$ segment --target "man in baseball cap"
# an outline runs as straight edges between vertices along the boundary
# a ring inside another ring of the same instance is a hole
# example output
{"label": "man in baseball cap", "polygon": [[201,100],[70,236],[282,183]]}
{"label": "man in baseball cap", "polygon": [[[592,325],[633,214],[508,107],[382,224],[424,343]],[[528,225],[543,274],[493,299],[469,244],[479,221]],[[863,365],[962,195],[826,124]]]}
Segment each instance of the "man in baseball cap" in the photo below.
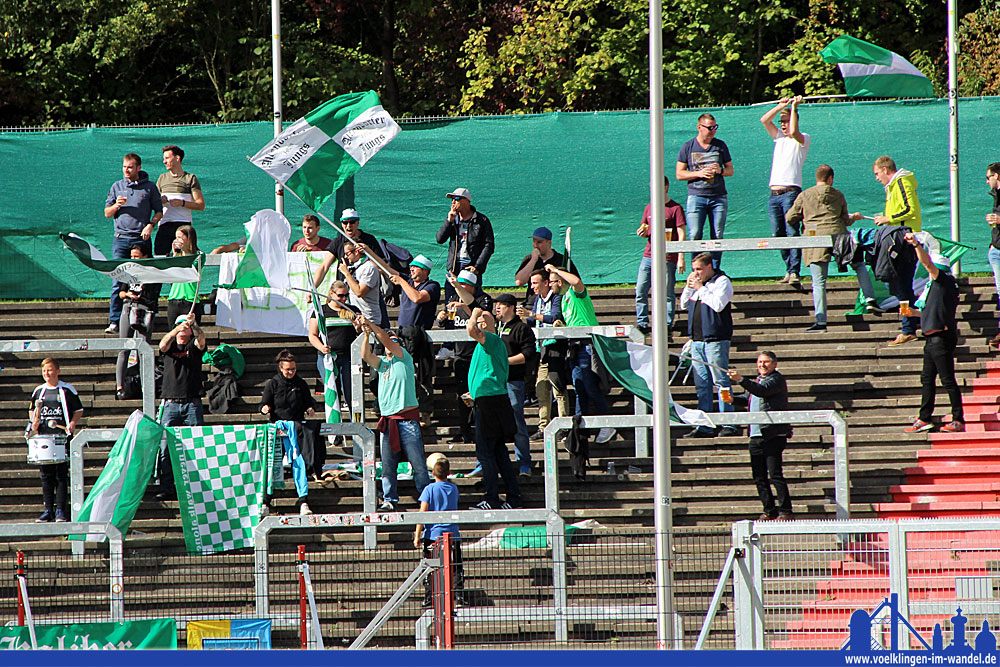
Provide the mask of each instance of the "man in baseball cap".
{"label": "man in baseball cap", "polygon": [[[436,234],[437,244],[449,243],[447,261],[445,271],[455,276],[464,269],[475,273],[482,279],[495,248],[494,232],[489,218],[471,205],[471,194],[467,188],[459,187],[446,195],[451,204],[445,220]],[[446,303],[456,300],[457,296],[452,286],[449,282],[445,287]]]}
{"label": "man in baseball cap", "polygon": [[390,279],[393,283],[400,286],[404,297],[400,303],[398,322],[398,327],[417,326],[426,330],[433,326],[436,309],[440,300],[441,288],[439,283],[428,278],[433,267],[433,262],[421,253],[411,261],[409,269],[410,279],[405,279],[400,275],[393,275]]}
{"label": "man in baseball cap", "polygon": [[543,226],[535,229],[532,234],[532,251],[523,258],[514,278],[516,286],[526,286],[525,302],[531,301],[532,293],[529,283],[531,274],[535,271],[543,269],[545,265],[550,264],[554,266],[564,266],[564,256],[552,249],[552,231],[548,228]]}

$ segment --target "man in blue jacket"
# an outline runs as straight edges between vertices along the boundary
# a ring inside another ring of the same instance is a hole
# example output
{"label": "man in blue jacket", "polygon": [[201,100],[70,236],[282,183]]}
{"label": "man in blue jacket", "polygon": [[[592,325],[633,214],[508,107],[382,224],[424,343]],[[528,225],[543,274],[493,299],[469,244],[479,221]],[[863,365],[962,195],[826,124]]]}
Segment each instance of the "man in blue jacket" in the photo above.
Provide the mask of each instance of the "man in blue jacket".
{"label": "man in blue jacket", "polygon": [[[787,483],[782,473],[782,456],[790,431],[787,424],[754,425],[750,425],[750,440],[749,447],[752,475],[764,510],[758,520],[793,520],[794,516]],[[757,358],[758,377],[754,380],[741,376],[734,368],[728,371],[729,378],[750,393],[750,412],[788,411],[788,393],[786,379],[776,370],[777,358],[773,351],[761,351]]]}

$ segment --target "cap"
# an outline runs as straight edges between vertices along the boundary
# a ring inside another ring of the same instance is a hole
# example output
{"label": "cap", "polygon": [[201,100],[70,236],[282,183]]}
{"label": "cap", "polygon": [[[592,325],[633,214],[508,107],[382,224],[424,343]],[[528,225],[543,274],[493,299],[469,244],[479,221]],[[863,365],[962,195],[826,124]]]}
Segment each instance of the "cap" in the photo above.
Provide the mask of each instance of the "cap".
{"label": "cap", "polygon": [[464,283],[474,287],[478,285],[479,279],[477,274],[468,270],[462,270],[456,278],[457,282]]}
{"label": "cap", "polygon": [[533,239],[534,238],[551,241],[553,237],[552,232],[549,228],[543,226],[543,227],[536,228],[532,234]]}
{"label": "cap", "polygon": [[353,208],[347,208],[342,211],[341,217],[341,221],[348,220],[359,220],[360,217],[357,210]]}
{"label": "cap", "polygon": [[433,266],[433,262],[422,254],[418,254],[410,263],[411,266],[417,266],[425,269],[429,272],[431,271]]}
{"label": "cap", "polygon": [[509,293],[501,293],[493,298],[494,303],[498,303],[508,305],[517,305],[517,300],[515,296]]}
{"label": "cap", "polygon": [[188,320],[188,315],[186,314],[181,314],[183,315],[178,315],[175,319],[173,324],[176,326],[182,323],[186,323]]}
{"label": "cap", "polygon": [[447,198],[465,198],[471,202],[471,195],[468,189],[459,187],[454,190],[446,195]]}
{"label": "cap", "polygon": [[946,271],[950,271],[951,266],[949,261],[947,257],[941,254],[937,253],[932,253],[930,257],[931,262],[937,267]]}

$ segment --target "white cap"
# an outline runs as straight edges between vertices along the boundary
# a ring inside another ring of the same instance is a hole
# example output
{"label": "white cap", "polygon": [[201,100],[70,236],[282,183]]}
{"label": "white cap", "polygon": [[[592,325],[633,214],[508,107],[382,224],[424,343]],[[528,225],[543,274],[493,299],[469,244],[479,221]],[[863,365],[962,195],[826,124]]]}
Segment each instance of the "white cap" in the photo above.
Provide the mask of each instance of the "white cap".
{"label": "white cap", "polygon": [[465,198],[471,202],[471,195],[468,189],[460,187],[449,193],[445,196],[452,199],[456,198]]}
{"label": "white cap", "polygon": [[462,270],[458,275],[456,279],[460,282],[473,286],[478,285],[479,279],[478,275],[474,272],[467,270]]}
{"label": "white cap", "polygon": [[353,208],[347,208],[342,211],[341,217],[341,221],[345,220],[354,219],[360,219],[360,217],[357,210]]}
{"label": "white cap", "polygon": [[432,270],[433,264],[432,260],[421,254],[419,254],[410,262],[411,266],[417,266],[426,270],[429,272]]}

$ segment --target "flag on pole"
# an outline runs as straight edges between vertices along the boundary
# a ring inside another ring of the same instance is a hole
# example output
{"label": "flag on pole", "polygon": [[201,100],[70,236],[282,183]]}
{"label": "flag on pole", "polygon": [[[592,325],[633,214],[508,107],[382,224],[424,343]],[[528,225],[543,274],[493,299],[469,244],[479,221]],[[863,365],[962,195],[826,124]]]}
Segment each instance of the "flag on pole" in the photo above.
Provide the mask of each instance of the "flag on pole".
{"label": "flag on pole", "polygon": [[[605,367],[624,388],[648,404],[652,405],[653,369],[653,347],[633,342],[627,339],[613,338],[591,334],[594,348]],[[672,422],[696,426],[706,426],[714,428],[714,424],[703,411],[684,408],[676,403],[670,398],[670,416]]]}
{"label": "flag on pole", "polygon": [[[213,553],[254,546],[253,529],[258,523],[262,493],[269,488],[279,488],[276,484],[269,484],[276,450],[275,443],[276,428],[272,423],[248,426],[224,425],[189,427],[171,427],[168,434],[169,447],[187,550],[191,553]],[[281,476],[279,463],[277,475]]]}
{"label": "flag on pole", "polygon": [[264,209],[254,214],[250,221],[244,224],[247,236],[246,248],[236,267],[232,283],[218,286],[225,289],[241,289],[257,287],[285,290],[290,288],[287,256],[291,231],[290,224],[282,214],[270,209]]}
{"label": "flag on pole", "polygon": [[86,266],[123,283],[185,283],[198,282],[204,259],[204,254],[187,255],[172,257],[141,259],[118,259],[108,260],[99,249],[74,233],[60,233],[59,236],[67,248]]}
{"label": "flag on pole", "polygon": [[382,148],[398,135],[400,127],[383,108],[375,91],[345,94],[328,101],[299,119],[249,160],[294,193],[312,210],[317,211],[340,186]]}
{"label": "flag on pole", "polygon": [[840,35],[819,52],[825,62],[838,64],[845,84],[845,92],[852,97],[900,97],[923,98],[934,97],[933,86],[929,79],[912,64],[894,52],[847,35]]}
{"label": "flag on pole", "polygon": [[[330,352],[322,356],[325,417],[327,423],[341,423],[340,401],[337,386],[338,367],[334,362],[334,354]],[[316,315],[317,323],[321,341],[324,345],[328,344],[327,324],[317,293],[312,293],[313,308]]]}
{"label": "flag on pole", "polygon": [[[77,520],[83,522],[111,522],[125,535],[140,503],[152,474],[165,430],[160,424],[137,410],[130,415],[121,434],[108,456],[108,460],[101,474],[85,500]],[[103,540],[102,536],[92,535],[86,538],[93,541]],[[83,539],[82,535],[70,539]]]}

